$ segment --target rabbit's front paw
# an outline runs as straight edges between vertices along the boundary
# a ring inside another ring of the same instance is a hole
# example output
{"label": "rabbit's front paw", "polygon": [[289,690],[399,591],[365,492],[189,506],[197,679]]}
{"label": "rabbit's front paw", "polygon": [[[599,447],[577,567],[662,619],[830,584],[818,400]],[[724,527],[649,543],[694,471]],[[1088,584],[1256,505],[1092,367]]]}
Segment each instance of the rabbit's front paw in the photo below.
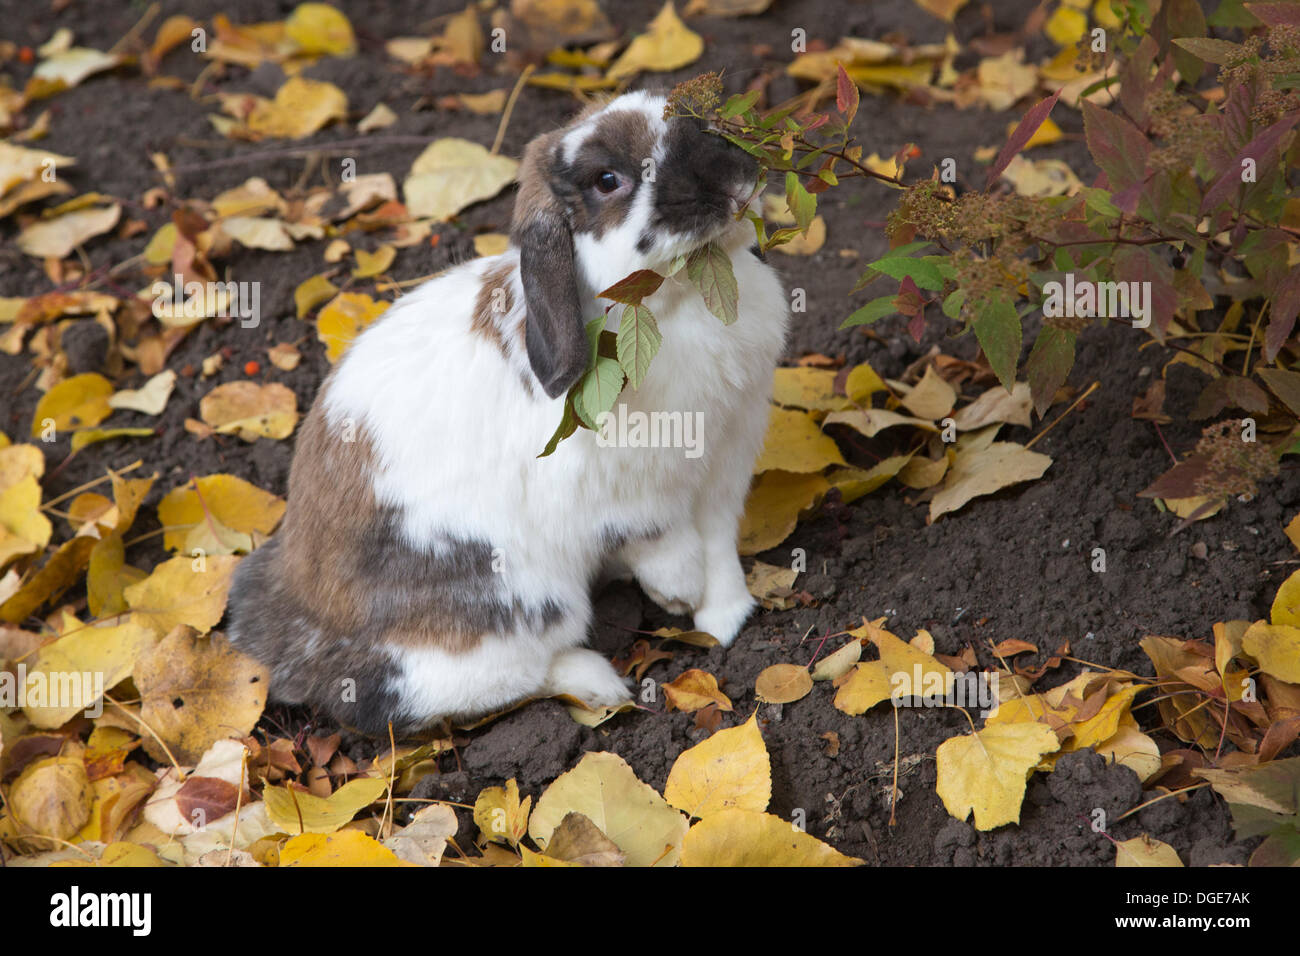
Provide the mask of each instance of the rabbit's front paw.
{"label": "rabbit's front paw", "polygon": [[655,538],[631,542],[623,550],[621,557],[631,568],[644,592],[658,605],[671,614],[689,614],[699,607],[703,599],[704,585],[702,541],[692,527],[684,527]]}
{"label": "rabbit's front paw", "polygon": [[723,647],[731,646],[757,602],[747,593],[743,596],[724,603],[712,604],[700,609],[694,616],[694,625],[696,629],[713,635]]}
{"label": "rabbit's front paw", "polygon": [[603,656],[592,650],[584,648],[573,648],[559,653],[552,659],[543,693],[548,696],[567,694],[577,698],[592,707],[610,706],[631,700],[631,694],[626,682]]}

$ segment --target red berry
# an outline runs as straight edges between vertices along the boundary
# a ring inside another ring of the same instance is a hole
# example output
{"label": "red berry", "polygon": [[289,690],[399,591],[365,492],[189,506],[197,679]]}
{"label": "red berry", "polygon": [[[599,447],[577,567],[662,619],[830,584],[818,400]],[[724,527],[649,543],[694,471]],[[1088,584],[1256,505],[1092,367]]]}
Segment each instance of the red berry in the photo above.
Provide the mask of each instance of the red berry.
{"label": "red berry", "polygon": [[251,360],[245,364],[244,371],[247,376],[254,376],[258,374],[260,370],[260,364],[256,361],[251,361]]}

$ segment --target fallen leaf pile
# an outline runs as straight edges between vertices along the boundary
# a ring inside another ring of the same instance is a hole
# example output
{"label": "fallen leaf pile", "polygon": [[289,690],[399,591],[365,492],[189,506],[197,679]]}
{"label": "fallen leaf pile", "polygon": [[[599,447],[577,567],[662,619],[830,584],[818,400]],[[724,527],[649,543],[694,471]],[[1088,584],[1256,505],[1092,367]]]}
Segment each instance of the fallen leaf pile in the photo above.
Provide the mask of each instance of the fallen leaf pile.
{"label": "fallen leaf pile", "polygon": [[[775,374],[771,418],[763,450],[755,466],[756,480],[750,492],[741,533],[741,554],[754,554],[776,547],[792,533],[800,517],[812,513],[832,487],[838,490],[843,501],[850,502],[893,480],[922,493],[918,500],[929,500],[929,521],[960,508],[971,500],[1044,475],[1052,458],[1015,443],[995,440],[1002,424],[1030,426],[1032,405],[1027,384],[1019,383],[1010,391],[996,384],[958,409],[959,393],[937,370],[938,361],[928,365],[916,384],[883,380],[867,363],[845,371],[811,366],[778,369]],[[850,467],[835,440],[824,430],[831,425],[845,426],[868,440],[894,429],[911,438],[910,448],[883,458],[870,468]]]}

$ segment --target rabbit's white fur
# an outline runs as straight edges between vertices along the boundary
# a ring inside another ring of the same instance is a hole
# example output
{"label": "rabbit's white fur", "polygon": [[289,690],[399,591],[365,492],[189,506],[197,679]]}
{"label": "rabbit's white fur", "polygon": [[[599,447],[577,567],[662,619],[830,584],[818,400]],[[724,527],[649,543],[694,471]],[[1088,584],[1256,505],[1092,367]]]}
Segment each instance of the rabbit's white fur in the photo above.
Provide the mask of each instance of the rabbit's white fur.
{"label": "rabbit's white fur", "polygon": [[[651,597],[671,610],[693,610],[695,626],[730,644],[753,607],[737,553],[738,523],[768,420],[772,372],[784,344],[789,309],[776,273],[747,249],[753,230],[744,220],[727,226],[719,241],[729,252],[739,288],[739,321],[727,327],[707,310],[699,293],[680,272],[644,301],[658,320],[663,342],[639,389],[628,387],[618,399],[631,412],[702,412],[698,458],[679,447],[618,447],[599,444],[596,433],[580,428],[548,457],[537,457],[560,422],[565,396],[549,398],[535,386],[522,336],[507,334],[524,323],[526,307],[518,249],[462,264],[407,294],[352,343],[319,399],[331,429],[360,428],[371,443],[374,500],[400,514],[396,531],[406,547],[435,553],[453,539],[489,542],[502,587],[523,606],[559,605],[565,612],[556,622],[483,635],[471,649],[379,645],[374,652],[390,654],[396,711],[414,725],[442,716],[488,712],[531,695],[568,692],[596,706],[627,699],[626,683],[600,655],[583,648],[591,621],[590,586],[609,565],[627,567]],[[651,190],[640,189],[626,221],[601,235],[575,233],[573,248],[588,322],[610,305],[594,294],[641,268],[661,268],[700,241],[691,237],[656,232],[650,249],[637,248],[649,225]],[[602,116],[618,109],[641,112],[663,149],[663,97],[632,93],[619,98],[563,136],[561,151],[569,159]],[[509,311],[498,316],[499,342],[473,331],[473,314],[485,283],[504,276]],[[622,306],[608,311],[607,329],[617,331]]]}

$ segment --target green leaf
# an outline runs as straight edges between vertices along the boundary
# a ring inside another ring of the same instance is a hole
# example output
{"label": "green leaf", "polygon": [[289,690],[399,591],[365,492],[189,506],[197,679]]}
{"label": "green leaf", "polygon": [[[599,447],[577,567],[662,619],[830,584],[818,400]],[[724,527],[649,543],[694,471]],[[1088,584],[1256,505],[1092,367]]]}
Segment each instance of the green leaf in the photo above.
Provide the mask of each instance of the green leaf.
{"label": "green leaf", "polygon": [[725,251],[714,243],[695,249],[689,256],[686,267],[687,278],[699,291],[709,311],[727,325],[734,323],[738,317],[738,287],[731,262]]}
{"label": "green leaf", "polygon": [[719,116],[724,119],[729,119],[750,109],[758,99],[759,90],[752,90],[746,93],[733,96],[725,103],[719,111]]}
{"label": "green leaf", "polygon": [[549,456],[555,451],[560,442],[570,437],[576,430],[579,425],[579,421],[573,407],[572,392],[565,399],[561,422],[543,450],[537,457],[540,458]]}
{"label": "green leaf", "polygon": [[973,326],[976,336],[1000,383],[1010,392],[1014,386],[1016,370],[1022,343],[1022,328],[1020,318],[1010,298],[1003,294],[980,304]]}
{"label": "green leaf", "polygon": [[801,231],[807,230],[816,214],[817,201],[816,196],[808,192],[795,172],[788,172],[786,178],[786,194],[787,202],[790,212],[794,215],[797,225]]}
{"label": "green leaf", "polygon": [[944,275],[940,264],[946,264],[946,257],[938,256],[916,257],[897,257],[892,255],[872,263],[868,268],[899,280],[910,277],[919,288],[929,291],[941,291],[944,284]]}
{"label": "green leaf", "polygon": [[637,304],[624,306],[617,338],[617,350],[618,362],[634,389],[640,388],[652,360],[659,350],[662,340],[655,318],[647,306]]}
{"label": "green leaf", "polygon": [[897,311],[894,301],[894,296],[886,295],[873,300],[851,314],[838,328],[842,329],[872,323]]}
{"label": "green leaf", "polygon": [[1056,392],[1066,381],[1074,361],[1076,333],[1045,324],[1041,328],[1024,367],[1036,411],[1041,419],[1049,407]]}
{"label": "green leaf", "polygon": [[960,320],[962,308],[967,298],[968,290],[962,289],[957,289],[945,298],[941,307],[943,314],[954,321]]}
{"label": "green leaf", "polygon": [[601,356],[579,382],[573,395],[574,412],[585,426],[594,430],[598,428],[597,419],[600,414],[611,410],[623,388],[625,381],[623,370],[617,360]]}
{"label": "green leaf", "polygon": [[1201,60],[1218,65],[1226,65],[1230,60],[1240,57],[1245,50],[1243,45],[1227,41],[1204,37],[1186,37],[1173,39],[1173,44],[1189,52]]}

